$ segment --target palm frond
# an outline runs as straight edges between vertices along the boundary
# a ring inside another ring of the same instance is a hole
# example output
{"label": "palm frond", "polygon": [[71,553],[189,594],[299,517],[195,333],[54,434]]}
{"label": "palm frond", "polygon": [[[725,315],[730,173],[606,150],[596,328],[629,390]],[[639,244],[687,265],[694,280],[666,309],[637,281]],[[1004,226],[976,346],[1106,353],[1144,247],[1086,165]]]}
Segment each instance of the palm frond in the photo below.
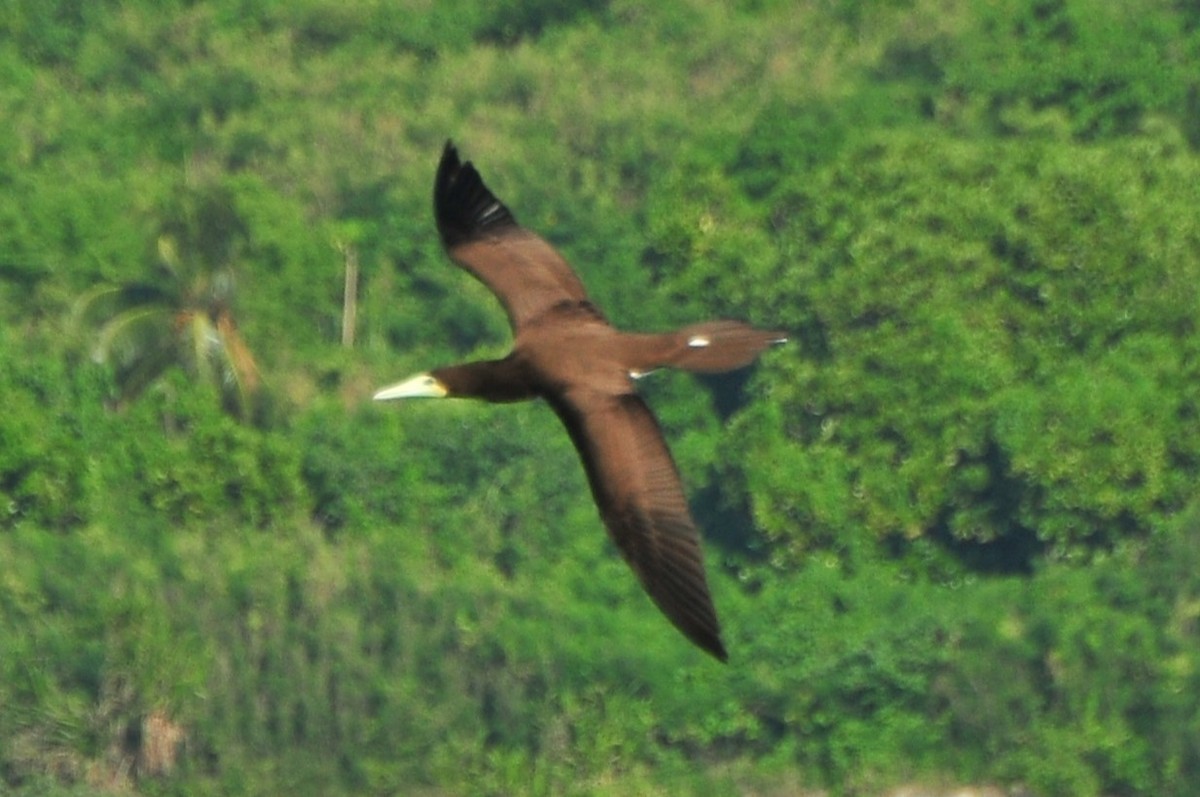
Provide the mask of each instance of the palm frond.
{"label": "palm frond", "polygon": [[139,306],[157,303],[169,304],[176,299],[171,293],[151,284],[139,282],[119,285],[103,284],[96,286],[79,296],[72,304],[67,327],[73,332],[78,332],[98,318],[109,317],[116,313]]}
{"label": "palm frond", "polygon": [[217,371],[214,367],[214,355],[222,346],[216,330],[205,313],[189,311],[182,326],[183,335],[186,342],[185,350],[189,352],[189,366],[203,382],[218,383],[216,376]]}
{"label": "palm frond", "polygon": [[227,312],[218,314],[216,328],[222,343],[221,352],[224,362],[223,389],[236,393],[236,400],[243,413],[249,405],[251,396],[258,390],[261,380],[260,372],[253,356],[240,334],[232,315]]}
{"label": "palm frond", "polygon": [[121,394],[121,404],[133,399],[173,364],[182,365],[194,378],[216,385],[226,407],[242,416],[261,381],[256,363],[235,325],[231,310],[234,288],[233,272],[226,266],[210,267],[211,258],[191,256],[181,253],[175,234],[167,232],[156,239],[157,256],[151,281],[97,286],[80,296],[72,306],[70,325],[73,332],[89,327],[96,329],[91,351],[92,359],[111,365]]}
{"label": "palm frond", "polygon": [[98,362],[113,362],[116,347],[123,345],[128,348],[123,359],[136,358],[138,350],[155,348],[156,341],[168,341],[173,337],[171,327],[171,313],[168,308],[161,306],[150,306],[131,309],[117,314],[101,327],[92,350],[92,358]]}

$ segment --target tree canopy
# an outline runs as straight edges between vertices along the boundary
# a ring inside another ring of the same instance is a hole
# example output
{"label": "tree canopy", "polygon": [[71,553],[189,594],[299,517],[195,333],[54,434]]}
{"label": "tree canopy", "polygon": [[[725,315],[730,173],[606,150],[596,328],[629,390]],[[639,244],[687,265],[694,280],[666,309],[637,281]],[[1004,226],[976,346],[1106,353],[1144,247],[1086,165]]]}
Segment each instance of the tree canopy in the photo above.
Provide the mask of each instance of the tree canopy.
{"label": "tree canopy", "polygon": [[[1127,7],[1099,0],[748,2],[498,2],[16,0],[0,14],[0,591],[0,791],[24,795],[191,794],[882,794],[902,785],[990,784],[1040,795],[1188,795],[1200,777],[1200,336],[1200,82],[1200,15],[1187,4],[1158,0]],[[606,542],[575,453],[551,412],[536,405],[371,406],[372,389],[416,370],[505,351],[509,332],[498,303],[442,254],[429,206],[433,172],[444,140],[454,138],[520,220],[561,249],[615,325],[655,331],[710,317],[735,317],[791,334],[754,369],[720,378],[658,373],[638,383],[676,455],[699,526],[731,657],[723,668],[674,637]],[[346,251],[360,266],[354,347],[343,346]]]}

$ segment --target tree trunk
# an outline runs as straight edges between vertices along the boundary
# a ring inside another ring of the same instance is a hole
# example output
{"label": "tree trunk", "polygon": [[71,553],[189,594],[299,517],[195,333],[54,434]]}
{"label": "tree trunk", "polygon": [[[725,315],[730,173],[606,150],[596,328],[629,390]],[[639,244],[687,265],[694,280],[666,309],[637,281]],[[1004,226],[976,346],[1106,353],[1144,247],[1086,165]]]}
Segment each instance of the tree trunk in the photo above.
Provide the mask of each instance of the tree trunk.
{"label": "tree trunk", "polygon": [[342,330],[342,346],[348,348],[353,347],[354,343],[357,311],[358,267],[357,250],[351,245],[345,245],[341,247],[344,258],[344,292]]}

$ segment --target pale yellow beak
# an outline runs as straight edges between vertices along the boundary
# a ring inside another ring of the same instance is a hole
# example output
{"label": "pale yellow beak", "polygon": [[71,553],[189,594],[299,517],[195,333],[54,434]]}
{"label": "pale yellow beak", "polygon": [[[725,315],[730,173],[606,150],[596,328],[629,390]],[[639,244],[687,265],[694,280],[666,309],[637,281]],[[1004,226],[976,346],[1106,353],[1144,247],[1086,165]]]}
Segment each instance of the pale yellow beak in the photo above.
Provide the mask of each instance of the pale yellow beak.
{"label": "pale yellow beak", "polygon": [[373,400],[380,401],[407,398],[440,398],[448,396],[448,391],[444,384],[428,373],[423,373],[410,378],[404,381],[381,389],[373,396]]}

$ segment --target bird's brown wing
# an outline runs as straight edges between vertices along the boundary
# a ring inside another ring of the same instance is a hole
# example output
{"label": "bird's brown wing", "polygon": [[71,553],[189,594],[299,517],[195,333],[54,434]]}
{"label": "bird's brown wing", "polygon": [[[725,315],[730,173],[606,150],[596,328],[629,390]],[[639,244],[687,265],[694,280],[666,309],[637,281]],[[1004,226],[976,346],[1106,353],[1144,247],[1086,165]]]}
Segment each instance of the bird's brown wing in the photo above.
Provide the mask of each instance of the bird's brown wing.
{"label": "bird's brown wing", "polygon": [[452,258],[489,287],[505,307],[514,331],[556,305],[588,302],[584,286],[560,254],[543,239],[519,226],[509,209],[493,195],[470,162],[461,162],[454,146],[447,142],[435,179],[434,198],[435,217],[442,240]]}
{"label": "bird's brown wing", "polygon": [[614,395],[579,390],[569,394],[547,398],[564,423],[581,456],[600,514],[617,546],[661,611],[692,641],[721,660],[727,660],[716,613],[707,585],[699,537],[688,509],[679,475],[654,415],[635,393]]}

